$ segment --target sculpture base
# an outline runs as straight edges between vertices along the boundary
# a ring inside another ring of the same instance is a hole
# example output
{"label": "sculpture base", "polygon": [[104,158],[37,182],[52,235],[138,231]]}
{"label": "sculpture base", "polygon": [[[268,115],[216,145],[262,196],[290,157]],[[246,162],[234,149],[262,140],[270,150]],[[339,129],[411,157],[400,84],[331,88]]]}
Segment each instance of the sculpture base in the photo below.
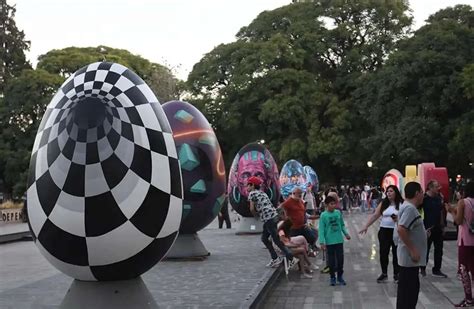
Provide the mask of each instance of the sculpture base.
{"label": "sculpture base", "polygon": [[193,234],[179,234],[176,240],[171,248],[165,257],[167,259],[203,259],[211,254],[209,253],[196,233]]}
{"label": "sculpture base", "polygon": [[110,308],[158,308],[158,306],[142,279],[139,277],[131,280],[115,281],[89,282],[85,281],[74,280],[60,306],[60,308],[68,309],[91,308],[89,309]]}
{"label": "sculpture base", "polygon": [[242,217],[239,225],[236,232],[236,235],[253,234],[259,234],[263,232],[263,222],[262,222],[258,219],[254,217]]}

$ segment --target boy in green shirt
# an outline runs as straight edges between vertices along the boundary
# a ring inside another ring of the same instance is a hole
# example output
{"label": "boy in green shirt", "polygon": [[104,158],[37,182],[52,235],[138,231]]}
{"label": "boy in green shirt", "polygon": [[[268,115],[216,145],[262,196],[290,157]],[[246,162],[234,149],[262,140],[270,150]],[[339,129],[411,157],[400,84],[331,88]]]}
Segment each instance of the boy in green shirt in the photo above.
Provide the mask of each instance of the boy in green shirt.
{"label": "boy in green shirt", "polygon": [[323,250],[327,250],[328,261],[330,272],[330,286],[336,286],[336,278],[335,274],[337,271],[337,282],[341,285],[347,285],[343,278],[343,265],[344,261],[343,242],[343,234],[347,240],[351,239],[346,229],[340,210],[336,210],[337,202],[334,197],[328,196],[325,200],[326,210],[321,214],[319,224],[319,237],[321,246]]}

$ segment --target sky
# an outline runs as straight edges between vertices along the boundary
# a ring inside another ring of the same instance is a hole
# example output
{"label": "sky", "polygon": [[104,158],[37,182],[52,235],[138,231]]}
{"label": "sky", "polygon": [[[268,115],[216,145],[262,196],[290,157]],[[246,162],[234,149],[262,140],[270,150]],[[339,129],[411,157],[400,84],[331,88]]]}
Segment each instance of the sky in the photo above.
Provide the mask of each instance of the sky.
{"label": "sky", "polygon": [[[36,66],[37,57],[53,49],[59,49],[71,46],[84,47],[103,45],[128,50],[147,59],[170,67],[177,77],[185,80],[194,65],[208,52],[221,43],[229,43],[235,40],[235,35],[241,27],[248,25],[260,12],[277,8],[292,3],[290,0],[132,0],[7,0],[8,5],[16,5],[17,10],[15,19],[18,27],[25,32],[26,39],[31,41],[31,47],[26,57]],[[410,5],[415,21],[415,29],[419,28],[427,17],[442,8],[459,4],[469,4],[474,7],[474,0],[411,0]]]}

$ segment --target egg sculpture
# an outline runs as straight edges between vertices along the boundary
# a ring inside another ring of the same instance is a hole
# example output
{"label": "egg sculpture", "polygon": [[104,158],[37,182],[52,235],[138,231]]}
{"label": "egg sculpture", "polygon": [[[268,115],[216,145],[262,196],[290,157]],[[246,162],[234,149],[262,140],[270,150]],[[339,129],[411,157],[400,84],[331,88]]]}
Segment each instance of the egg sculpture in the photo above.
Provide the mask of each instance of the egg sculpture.
{"label": "egg sculpture", "polygon": [[428,183],[432,180],[436,180],[441,187],[440,192],[443,198],[444,202],[449,202],[449,180],[448,173],[446,167],[436,167],[435,163],[430,162],[428,163],[424,163],[418,164],[418,177],[423,190],[428,190]]}
{"label": "egg sculpture", "polygon": [[225,200],[226,180],[225,167],[220,147],[216,136],[208,121],[200,111],[189,103],[178,101],[166,102],[162,107],[171,125],[176,145],[182,173],[184,197],[183,214],[180,230],[180,234],[192,234],[200,230],[213,221],[219,212]]}
{"label": "egg sculpture", "polygon": [[388,186],[393,185],[395,185],[402,193],[402,191],[404,187],[404,178],[400,171],[396,169],[389,169],[391,170],[387,171],[383,177],[381,185],[385,192]]}
{"label": "egg sculpture", "polygon": [[280,195],[279,191],[278,172],[278,168],[274,159],[270,152],[263,145],[256,143],[250,143],[241,148],[234,158],[229,174],[228,187],[229,202],[235,211],[244,217],[253,217],[249,208],[247,187],[247,181],[250,176],[258,176],[263,182],[260,189],[267,194],[274,206],[278,205]]}
{"label": "egg sculpture", "polygon": [[295,160],[288,160],[283,166],[280,172],[280,176],[279,180],[280,184],[280,189],[281,193],[285,199],[289,196],[295,187],[301,188],[303,192],[306,191],[307,183],[306,175],[304,169],[303,165],[299,162]]}
{"label": "egg sculpture", "polygon": [[27,201],[30,227],[37,246],[45,258],[60,271],[76,279],[90,281],[124,280],[139,276],[160,261],[172,245],[178,233],[182,211],[182,187],[180,166],[170,125],[155,95],[140,77],[122,65],[108,62],[97,62],[81,68],[67,79],[56,93],[45,112],[34,142],[29,170]]}
{"label": "egg sculpture", "polygon": [[317,174],[312,167],[311,167],[307,165],[303,167],[306,179],[306,187],[311,186],[313,192],[317,193],[319,190],[319,179]]}

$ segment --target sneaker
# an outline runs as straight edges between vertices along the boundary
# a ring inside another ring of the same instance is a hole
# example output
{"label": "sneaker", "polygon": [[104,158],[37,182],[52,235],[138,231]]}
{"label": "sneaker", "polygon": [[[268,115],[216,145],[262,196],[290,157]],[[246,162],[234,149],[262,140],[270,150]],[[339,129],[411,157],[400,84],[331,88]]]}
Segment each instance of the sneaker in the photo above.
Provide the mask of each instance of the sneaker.
{"label": "sneaker", "polygon": [[440,271],[433,271],[432,274],[435,277],[447,278],[448,276]]}
{"label": "sneaker", "polygon": [[336,284],[336,279],[337,278],[334,277],[330,278],[330,284],[331,286],[335,286]]}
{"label": "sneaker", "polygon": [[298,263],[299,261],[299,259],[295,257],[293,257],[293,259],[289,261],[288,265],[288,269],[294,269]]}
{"label": "sneaker", "polygon": [[319,270],[319,266],[315,264],[311,264],[310,266],[309,264],[310,269],[315,270]]}
{"label": "sneaker", "polygon": [[474,307],[474,301],[472,300],[467,300],[465,299],[463,300],[459,303],[454,305],[454,307],[459,308],[461,308]]}
{"label": "sneaker", "polygon": [[321,273],[329,273],[330,269],[329,270],[329,266],[324,267],[321,271]]}
{"label": "sneaker", "polygon": [[277,259],[273,259],[267,264],[266,265],[267,267],[271,267],[273,268],[277,267],[282,263],[283,259],[280,257],[275,258]]}
{"label": "sneaker", "polygon": [[424,277],[426,277],[426,270],[422,268],[420,270],[420,274]]}
{"label": "sneaker", "polygon": [[388,276],[387,275],[382,273],[377,279],[376,278],[377,283],[382,283],[387,281],[388,280]]}
{"label": "sneaker", "polygon": [[394,274],[394,278],[393,276],[394,280],[395,281],[393,282],[398,283],[399,277],[398,279],[398,274]]}
{"label": "sneaker", "polygon": [[300,278],[303,279],[312,279],[313,277],[312,275],[307,273],[302,273],[304,274],[301,274]]}
{"label": "sneaker", "polygon": [[344,286],[346,285],[346,283],[342,276],[340,277],[338,277],[337,280],[339,284],[339,285]]}

